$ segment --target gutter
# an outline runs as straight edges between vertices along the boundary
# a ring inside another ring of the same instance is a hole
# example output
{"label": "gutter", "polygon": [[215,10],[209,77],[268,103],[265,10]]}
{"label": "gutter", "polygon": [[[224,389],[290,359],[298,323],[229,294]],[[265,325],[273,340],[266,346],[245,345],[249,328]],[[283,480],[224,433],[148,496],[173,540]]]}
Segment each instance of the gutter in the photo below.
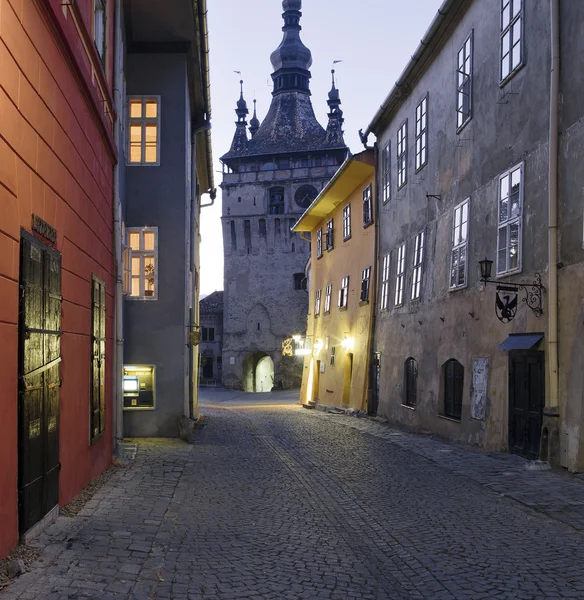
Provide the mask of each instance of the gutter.
{"label": "gutter", "polygon": [[371,132],[376,133],[379,131],[380,124],[388,109],[391,105],[401,98],[402,93],[402,89],[412,74],[419,62],[426,52],[429,45],[435,38],[447,16],[451,13],[454,5],[461,2],[458,0],[444,0],[436,15],[411,58],[392,89],[378,110],[364,133],[359,132],[362,143],[366,146],[366,142],[367,138]]}

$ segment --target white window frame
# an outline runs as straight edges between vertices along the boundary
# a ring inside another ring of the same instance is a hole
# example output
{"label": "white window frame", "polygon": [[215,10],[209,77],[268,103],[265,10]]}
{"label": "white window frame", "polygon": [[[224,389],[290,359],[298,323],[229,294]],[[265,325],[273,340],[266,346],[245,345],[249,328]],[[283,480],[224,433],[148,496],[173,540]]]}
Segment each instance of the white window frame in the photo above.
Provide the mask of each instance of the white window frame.
{"label": "white window frame", "polygon": [[347,204],[343,209],[343,240],[346,241],[351,238],[351,205]]}
{"label": "white window frame", "polygon": [[[500,85],[502,85],[516,73],[524,64],[524,0],[501,0],[500,9]],[[519,57],[516,63],[514,60],[514,49],[518,46]],[[505,53],[505,39],[508,38],[508,42],[507,53]],[[519,41],[516,40],[519,35]]]}
{"label": "white window frame", "polygon": [[381,157],[381,179],[382,201],[385,205],[391,198],[391,143],[389,140],[386,145],[382,150]]}
{"label": "white window frame", "polygon": [[327,251],[334,249],[334,220],[330,219],[327,223],[326,230],[325,242],[325,246]]}
{"label": "white window frame", "polygon": [[[457,56],[457,99],[456,103],[457,121],[457,133],[472,119],[473,113],[473,94],[472,83],[473,77],[474,31],[471,31],[459,50]],[[466,95],[469,99],[465,107],[464,100]]]}
{"label": "white window frame", "polygon": [[332,289],[332,283],[326,284],[325,291],[324,314],[325,315],[330,314],[331,307]]}
{"label": "white window frame", "polygon": [[372,204],[372,185],[368,185],[363,192],[363,224],[365,228],[373,223]]}
{"label": "white window frame", "polygon": [[349,276],[344,276],[341,281],[341,287],[339,291],[338,300],[338,305],[339,309],[346,309],[348,304],[349,280]]}
{"label": "white window frame", "polygon": [[[139,233],[140,237],[140,250],[136,250],[132,249],[132,259],[140,258],[140,276],[135,276],[131,271],[131,280],[139,277],[140,281],[140,295],[136,296],[132,295],[132,280],[130,283],[130,290],[127,296],[127,300],[154,301],[158,299],[158,269],[159,265],[158,256],[159,252],[158,241],[158,227],[126,227],[126,235],[127,245],[130,246],[130,234],[135,233]],[[150,278],[144,271],[144,256],[154,256],[154,294],[151,296],[145,296],[145,280]],[[148,250],[142,249],[144,246],[144,233],[154,233],[154,250]]]}
{"label": "white window frame", "polygon": [[404,302],[405,281],[406,255],[406,244],[404,243],[397,248],[396,273],[396,281],[394,301],[394,307],[398,307],[403,306]]}
{"label": "white window frame", "polygon": [[[461,289],[467,287],[468,283],[468,240],[470,220],[470,198],[468,198],[453,208],[453,232],[451,258],[450,281],[449,286],[451,290]],[[460,265],[460,256],[464,255],[464,263],[462,271]],[[459,283],[461,272],[463,277],[463,282]]]}
{"label": "white window frame", "polygon": [[386,254],[383,258],[382,265],[381,293],[380,296],[380,310],[387,310],[389,307],[389,297],[390,275],[390,254]]}
{"label": "white window frame", "polygon": [[427,164],[428,156],[427,148],[428,138],[428,104],[429,94],[426,94],[416,108],[415,143],[415,171],[417,172],[424,168]]}
{"label": "white window frame", "polygon": [[322,291],[323,290],[319,289],[315,291],[315,295],[314,316],[319,316],[320,314],[321,300],[321,295]]}
{"label": "white window frame", "polygon": [[[521,272],[522,268],[522,223],[524,192],[524,163],[522,162],[501,174],[498,179],[498,215],[496,268],[497,276]],[[513,216],[510,213],[511,185],[511,177],[517,172],[519,172],[520,181],[518,195],[517,214]],[[511,228],[517,225],[517,266],[510,266],[510,248],[509,244]],[[504,203],[503,192],[504,179],[508,179],[506,216],[502,209]],[[505,268],[500,268],[500,253],[505,250]],[[501,244],[501,232],[505,229],[505,247],[503,248]]]}
{"label": "white window frame", "polygon": [[414,239],[413,266],[411,291],[410,300],[419,300],[421,297],[421,286],[423,271],[424,252],[425,242],[425,232],[421,231]]}
{"label": "white window frame", "polygon": [[[127,162],[127,166],[147,166],[149,167],[160,166],[161,144],[161,96],[157,95],[143,96],[127,96]],[[156,162],[145,162],[146,150],[146,125],[156,125],[157,138],[156,143]],[[133,125],[141,125],[141,161],[131,161],[131,130]],[[156,101],[157,105],[156,118],[146,118],[145,113],[145,106],[147,101]],[[131,118],[131,102],[137,100],[141,100],[142,104],[142,116],[139,118]]]}
{"label": "white window frame", "polygon": [[130,246],[123,242],[122,248],[123,270],[123,287],[122,294],[127,297],[131,292],[131,270],[132,250]]}
{"label": "white window frame", "polygon": [[398,190],[404,187],[407,183],[407,129],[408,121],[406,119],[399,128],[397,134],[397,156],[397,188]]}
{"label": "white window frame", "polygon": [[362,303],[369,303],[370,292],[371,288],[371,267],[368,267],[362,270],[362,278],[361,283],[360,302]]}
{"label": "white window frame", "polygon": [[107,0],[93,0],[93,34],[95,47],[102,63],[104,65],[107,54],[107,15],[106,11],[107,5]]}
{"label": "white window frame", "polygon": [[317,229],[316,238],[316,252],[317,258],[321,258],[323,254],[322,249],[322,228]]}

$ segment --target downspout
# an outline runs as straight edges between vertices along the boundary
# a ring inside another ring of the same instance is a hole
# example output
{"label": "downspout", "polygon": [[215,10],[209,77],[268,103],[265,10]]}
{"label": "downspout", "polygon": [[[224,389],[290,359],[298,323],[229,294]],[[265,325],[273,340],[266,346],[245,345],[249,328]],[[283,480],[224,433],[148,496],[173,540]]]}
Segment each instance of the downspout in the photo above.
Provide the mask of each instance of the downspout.
{"label": "downspout", "polygon": [[558,201],[557,191],[558,185],[558,135],[559,74],[560,64],[559,7],[559,0],[550,0],[551,32],[551,70],[550,93],[549,144],[549,168],[548,185],[549,189],[548,210],[548,266],[549,270],[548,289],[549,308],[548,313],[548,353],[549,375],[549,412],[554,415],[559,414],[558,347],[558,251],[557,247],[558,239],[558,228],[557,223]]}
{"label": "downspout", "polygon": [[379,404],[378,392],[376,384],[376,372],[375,355],[376,345],[375,341],[376,325],[378,310],[378,289],[380,221],[379,198],[380,194],[378,161],[379,155],[379,147],[376,141],[373,146],[374,154],[374,185],[375,189],[374,202],[374,250],[372,288],[371,292],[372,296],[372,309],[370,329],[369,353],[370,392],[368,395],[368,402],[367,413],[376,416]]}
{"label": "downspout", "polygon": [[[119,170],[124,167],[119,163],[124,152],[118,147],[118,163],[114,171],[114,201],[113,205],[115,268],[115,288],[114,292],[115,302],[114,324],[115,332],[114,368],[113,379],[114,405],[114,456],[123,457],[124,451],[123,416],[123,267],[122,244],[122,216],[120,194],[120,179]],[[121,41],[117,38],[121,33],[121,0],[115,0],[115,30],[114,85],[118,95],[114,94],[114,102],[116,107],[115,138],[119,147],[120,140],[120,123],[123,113],[122,99],[121,95],[123,87],[122,75],[123,61]]]}
{"label": "downspout", "polygon": [[[196,162],[196,134],[194,131],[191,136],[191,248],[191,256],[189,257],[191,268],[191,291],[190,291],[192,306],[190,313],[190,332],[195,332],[195,327],[198,323],[198,305],[199,299],[197,291],[196,280],[195,275],[197,271],[196,255],[197,245],[195,237],[198,233],[195,227],[195,222],[199,221],[200,215],[196,210],[198,203],[198,192]],[[192,420],[198,418],[198,348],[190,344],[191,376],[191,393],[190,412],[189,416]]]}

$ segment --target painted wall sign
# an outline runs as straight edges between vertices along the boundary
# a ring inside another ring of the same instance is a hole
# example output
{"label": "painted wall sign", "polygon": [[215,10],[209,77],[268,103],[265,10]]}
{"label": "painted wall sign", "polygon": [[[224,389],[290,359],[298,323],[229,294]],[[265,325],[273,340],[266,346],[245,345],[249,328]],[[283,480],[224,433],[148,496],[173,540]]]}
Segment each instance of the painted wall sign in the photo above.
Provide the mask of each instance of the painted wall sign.
{"label": "painted wall sign", "polygon": [[471,418],[479,420],[484,420],[486,415],[487,401],[488,369],[489,358],[473,358],[472,377],[471,400]]}
{"label": "painted wall sign", "polygon": [[38,233],[43,237],[51,242],[55,244],[57,240],[57,233],[56,229],[51,226],[37,215],[32,214],[32,230]]}

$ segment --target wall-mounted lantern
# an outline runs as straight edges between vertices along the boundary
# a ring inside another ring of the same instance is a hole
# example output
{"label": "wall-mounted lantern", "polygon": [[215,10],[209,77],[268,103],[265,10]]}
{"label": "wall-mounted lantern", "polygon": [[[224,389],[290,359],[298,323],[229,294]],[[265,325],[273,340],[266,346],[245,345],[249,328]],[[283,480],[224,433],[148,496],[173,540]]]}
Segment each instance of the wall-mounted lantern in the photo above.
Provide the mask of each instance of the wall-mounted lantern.
{"label": "wall-mounted lantern", "polygon": [[543,313],[542,304],[542,295],[545,289],[542,283],[540,274],[536,273],[533,283],[529,284],[515,283],[503,283],[491,279],[493,261],[486,259],[479,261],[481,280],[485,285],[491,283],[497,285],[497,290],[495,308],[496,314],[500,321],[504,323],[510,322],[516,315],[518,303],[518,295],[519,291],[523,291],[525,295],[522,300],[534,313],[537,317],[541,317]]}

